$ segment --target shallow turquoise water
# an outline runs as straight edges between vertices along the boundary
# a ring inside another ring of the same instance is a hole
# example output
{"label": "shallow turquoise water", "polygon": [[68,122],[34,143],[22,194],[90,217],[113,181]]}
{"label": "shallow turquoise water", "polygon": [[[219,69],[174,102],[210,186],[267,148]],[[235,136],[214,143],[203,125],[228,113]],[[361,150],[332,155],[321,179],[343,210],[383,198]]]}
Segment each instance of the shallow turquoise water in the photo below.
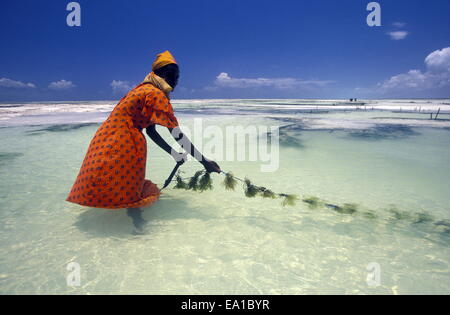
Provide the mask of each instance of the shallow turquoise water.
{"label": "shallow turquoise water", "polygon": [[[11,126],[0,128],[1,143],[0,156],[0,294],[32,293],[66,294],[135,293],[164,294],[313,294],[332,293],[355,294],[450,294],[450,193],[450,130],[439,125],[423,126],[398,120],[389,126],[390,119],[417,118],[417,114],[382,112],[338,112],[310,114],[277,114],[243,115],[236,113],[204,115],[204,124],[224,127],[238,123],[287,126],[281,129],[280,166],[275,173],[261,173],[259,162],[221,161],[222,168],[279,192],[294,193],[303,197],[314,196],[336,205],[356,203],[358,212],[352,215],[338,213],[325,206],[313,208],[302,202],[293,207],[281,207],[279,200],[246,199],[241,189],[229,193],[220,184],[221,176],[213,175],[215,190],[202,193],[166,189],[159,202],[145,210],[144,216],[149,222],[144,236],[133,236],[130,219],[123,212],[84,208],[64,201],[76,175],[90,140],[98,126],[89,124],[78,126]],[[173,160],[149,142],[147,178],[161,185],[174,166]],[[81,287],[69,287],[66,282],[68,262],[78,262],[81,268]],[[374,262],[381,266],[381,285],[373,288],[367,284],[367,265]],[[182,168],[188,176],[200,168],[198,162],[191,161]],[[187,113],[179,117],[185,128],[192,127],[194,114]]]}

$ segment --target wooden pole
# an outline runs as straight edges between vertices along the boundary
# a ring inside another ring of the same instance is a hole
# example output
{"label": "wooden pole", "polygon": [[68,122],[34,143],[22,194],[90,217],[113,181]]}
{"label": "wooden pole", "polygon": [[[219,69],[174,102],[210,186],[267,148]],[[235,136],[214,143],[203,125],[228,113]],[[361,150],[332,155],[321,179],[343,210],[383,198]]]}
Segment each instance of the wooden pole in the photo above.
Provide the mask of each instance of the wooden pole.
{"label": "wooden pole", "polygon": [[442,108],[439,108],[437,113],[435,117],[435,119],[436,121],[440,112],[440,109]]}

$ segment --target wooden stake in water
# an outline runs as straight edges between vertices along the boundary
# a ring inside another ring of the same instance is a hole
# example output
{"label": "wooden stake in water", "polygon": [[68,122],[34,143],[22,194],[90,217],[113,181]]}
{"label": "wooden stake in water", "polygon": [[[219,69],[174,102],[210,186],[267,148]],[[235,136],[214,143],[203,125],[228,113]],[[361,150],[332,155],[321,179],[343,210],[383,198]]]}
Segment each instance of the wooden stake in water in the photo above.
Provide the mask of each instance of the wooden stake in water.
{"label": "wooden stake in water", "polygon": [[440,112],[440,109],[442,108],[439,108],[437,113],[435,117],[435,119],[436,121]]}

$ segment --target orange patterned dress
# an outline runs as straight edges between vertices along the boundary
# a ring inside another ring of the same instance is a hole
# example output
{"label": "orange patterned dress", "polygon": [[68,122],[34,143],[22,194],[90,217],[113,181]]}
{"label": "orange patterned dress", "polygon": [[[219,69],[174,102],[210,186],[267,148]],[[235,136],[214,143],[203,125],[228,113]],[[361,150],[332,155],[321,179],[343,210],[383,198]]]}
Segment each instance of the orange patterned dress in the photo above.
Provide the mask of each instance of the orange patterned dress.
{"label": "orange patterned dress", "polygon": [[156,185],[145,178],[147,151],[146,139],[142,131],[150,125],[157,124],[171,128],[177,127],[178,123],[169,100],[161,90],[150,84],[143,83],[132,90],[119,102],[106,121],[100,126],[91,142],[76,180],[68,197],[67,201],[84,206],[109,209],[137,208],[152,204],[160,197],[160,191]]}

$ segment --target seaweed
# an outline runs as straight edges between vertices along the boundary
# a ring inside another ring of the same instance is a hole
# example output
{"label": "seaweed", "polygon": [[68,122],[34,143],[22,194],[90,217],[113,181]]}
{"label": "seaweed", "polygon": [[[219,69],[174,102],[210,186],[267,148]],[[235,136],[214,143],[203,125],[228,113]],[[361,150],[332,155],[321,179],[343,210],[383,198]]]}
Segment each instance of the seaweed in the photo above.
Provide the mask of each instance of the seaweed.
{"label": "seaweed", "polygon": [[301,149],[305,148],[304,144],[303,144],[302,140],[292,136],[284,134],[285,135],[280,134],[280,137],[279,142],[281,146],[284,146],[290,148],[297,148]]}
{"label": "seaweed", "polygon": [[[236,177],[230,172],[226,173],[222,172],[225,176],[223,184],[227,190],[234,190],[237,185],[238,181],[243,182],[245,196],[249,198],[253,198],[257,196],[270,199],[283,198],[282,205],[284,206],[288,205],[293,206],[299,198],[297,195],[289,194],[278,194],[265,187],[255,185],[247,178],[243,180]],[[176,182],[175,189],[183,189],[203,192],[204,191],[213,189],[211,174],[202,170],[195,173],[195,175],[187,179],[188,183],[181,177],[179,172],[176,177]]]}
{"label": "seaweed", "polygon": [[203,173],[203,171],[197,171],[194,176],[190,178],[188,185],[188,189],[191,190],[197,191],[199,188],[199,179],[200,177]]}
{"label": "seaweed", "polygon": [[255,197],[260,191],[260,189],[256,186],[252,184],[250,180],[246,178],[245,181],[244,185],[245,193],[246,197],[251,198]]}
{"label": "seaweed", "polygon": [[319,198],[311,196],[306,198],[305,198],[302,200],[303,202],[308,204],[309,206],[309,208],[314,209],[318,208],[322,203]]}
{"label": "seaweed", "polygon": [[35,135],[44,132],[65,132],[80,129],[86,127],[88,127],[98,125],[98,123],[82,123],[78,124],[68,124],[50,125],[44,128],[30,131],[26,132],[31,135]]}
{"label": "seaweed", "polygon": [[376,213],[372,211],[365,211],[367,212],[363,212],[362,214],[365,218],[370,219],[377,219],[378,217]]}
{"label": "seaweed", "polygon": [[434,225],[437,230],[437,232],[447,237],[448,236],[450,235],[450,220],[443,220],[435,223],[434,224]]}
{"label": "seaweed", "polygon": [[396,220],[403,221],[407,221],[412,219],[412,218],[411,214],[405,211],[401,211],[396,208],[395,206],[391,206],[388,210],[388,212],[392,214],[393,216],[392,218]]}
{"label": "seaweed", "polygon": [[375,140],[401,139],[410,137],[415,136],[420,134],[411,127],[405,125],[399,124],[379,124],[372,128],[350,132],[349,136],[356,139]]}
{"label": "seaweed", "polygon": [[4,153],[0,152],[0,161],[7,160],[11,160],[24,155],[22,154],[24,153],[14,153],[6,152],[8,153],[2,152]]}
{"label": "seaweed", "polygon": [[184,181],[180,174],[177,174],[176,178],[176,182],[177,182],[175,187],[173,188],[178,189],[186,189],[188,188],[188,184]]}
{"label": "seaweed", "polygon": [[275,199],[276,198],[276,194],[272,191],[268,189],[265,189],[262,193],[262,197],[265,198]]}
{"label": "seaweed", "polygon": [[413,222],[411,223],[415,224],[428,223],[433,221],[433,217],[429,214],[425,212],[420,212],[416,213],[412,219],[413,219]]}
{"label": "seaweed", "polygon": [[441,220],[443,221],[439,221],[434,224],[436,226],[440,226],[450,228],[450,220]]}
{"label": "seaweed", "polygon": [[0,166],[6,164],[11,161],[19,157],[23,156],[23,153],[18,153],[4,152],[0,152]]}
{"label": "seaweed", "polygon": [[[230,172],[226,173],[222,172],[225,176],[223,183],[226,190],[235,190],[239,180],[243,185],[244,191],[246,197],[251,198],[258,196],[264,198],[272,199],[281,198],[281,204],[283,207],[288,206],[294,206],[300,198],[294,194],[276,193],[270,189],[262,186],[257,186],[253,184],[251,180],[247,178],[243,179],[236,177]],[[399,210],[396,206],[392,205],[386,211],[391,214],[389,220],[406,221],[409,223],[416,224],[429,223],[434,225],[436,230],[440,233],[446,235],[450,234],[450,220],[446,220],[435,222],[433,217],[425,211],[413,213],[413,214],[406,211]],[[310,209],[315,209],[323,206],[343,215],[353,215],[358,213],[363,217],[370,220],[374,220],[379,217],[374,211],[370,210],[360,211],[358,205],[353,203],[346,203],[339,205],[328,203],[314,196],[309,196],[300,200],[308,205]],[[204,170],[196,172],[191,178],[182,178],[179,171],[175,180],[176,182],[175,189],[181,189],[197,191],[201,192],[213,189],[211,174]],[[2,157],[10,157],[10,154],[0,154],[0,163]]]}
{"label": "seaweed", "polygon": [[205,172],[200,178],[198,184],[198,189],[201,193],[202,192],[206,190],[211,190],[213,189],[212,180],[209,172]]}
{"label": "seaweed", "polygon": [[238,183],[236,179],[234,178],[233,173],[229,172],[225,174],[225,178],[223,182],[223,186],[224,185],[226,190],[235,190],[236,187]]}
{"label": "seaweed", "polygon": [[297,195],[295,195],[289,194],[291,195],[285,194],[279,194],[281,195],[279,196],[284,198],[282,202],[282,206],[294,206],[299,198]]}
{"label": "seaweed", "polygon": [[351,215],[357,212],[357,207],[359,207],[355,204],[349,203],[347,203],[345,204],[337,210],[336,211],[341,214],[349,214]]}
{"label": "seaweed", "polygon": [[327,203],[326,205],[325,203],[325,206],[335,211],[337,211],[341,209],[341,207],[337,205]]}
{"label": "seaweed", "polygon": [[[279,144],[286,147],[291,148],[297,148],[302,149],[305,147],[302,140],[300,139],[299,138],[301,134],[300,132],[304,130],[305,130],[305,128],[303,124],[299,123],[295,123],[293,124],[287,125],[279,127]],[[270,135],[270,133],[267,134]]]}

